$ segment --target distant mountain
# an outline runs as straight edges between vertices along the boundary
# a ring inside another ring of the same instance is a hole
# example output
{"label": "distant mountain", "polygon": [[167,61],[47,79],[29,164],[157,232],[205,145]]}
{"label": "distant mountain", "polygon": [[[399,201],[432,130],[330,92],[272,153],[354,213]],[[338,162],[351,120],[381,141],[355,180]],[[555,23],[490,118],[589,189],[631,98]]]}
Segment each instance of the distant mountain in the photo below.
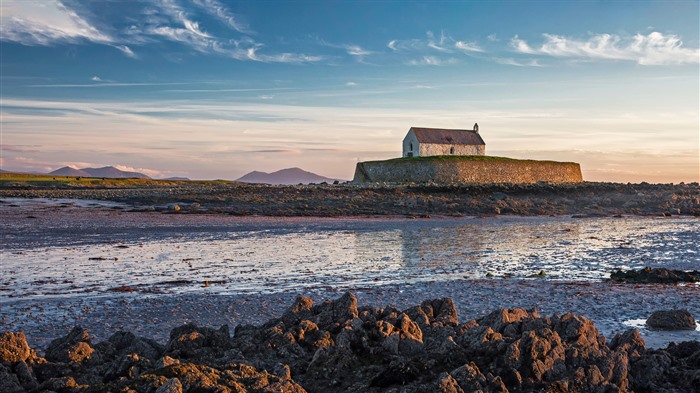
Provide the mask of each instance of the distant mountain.
{"label": "distant mountain", "polygon": [[61,176],[78,177],[112,178],[137,178],[150,179],[150,177],[142,173],[136,172],[123,171],[111,166],[99,168],[86,168],[78,169],[70,167],[64,167],[49,173],[49,175]]}
{"label": "distant mountain", "polygon": [[137,178],[150,179],[150,177],[142,173],[136,172],[123,171],[111,166],[106,167],[98,168],[83,168],[82,170],[89,173],[93,177],[118,178]]}
{"label": "distant mountain", "polygon": [[66,166],[48,173],[50,175],[56,176],[77,177],[91,177],[90,173],[89,173],[84,170],[74,168]]}
{"label": "distant mountain", "polygon": [[167,177],[169,178],[164,178],[159,180],[174,181],[188,181],[192,180],[186,177]]}
{"label": "distant mountain", "polygon": [[275,172],[269,173],[254,171],[247,174],[236,180],[240,182],[288,185],[303,183],[303,184],[327,182],[332,183],[338,179],[334,179],[325,177],[297,168],[287,168]]}

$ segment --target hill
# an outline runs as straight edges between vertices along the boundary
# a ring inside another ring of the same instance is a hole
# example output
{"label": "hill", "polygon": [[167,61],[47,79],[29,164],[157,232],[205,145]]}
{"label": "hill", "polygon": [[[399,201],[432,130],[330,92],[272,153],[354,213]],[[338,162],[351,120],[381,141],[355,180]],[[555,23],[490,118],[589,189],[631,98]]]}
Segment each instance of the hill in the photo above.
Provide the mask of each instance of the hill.
{"label": "hill", "polygon": [[48,173],[50,175],[56,176],[77,177],[90,177],[89,173],[83,170],[70,167],[66,166]]}
{"label": "hill", "polygon": [[318,183],[326,182],[331,183],[338,180],[318,175],[295,167],[296,168],[289,168],[270,173],[255,171],[249,173],[236,180],[240,182],[272,184],[286,185]]}
{"label": "hill", "polygon": [[86,168],[78,169],[67,166],[49,173],[49,175],[59,176],[78,177],[112,178],[133,178],[150,179],[150,177],[142,173],[137,172],[123,171],[111,166],[99,168]]}

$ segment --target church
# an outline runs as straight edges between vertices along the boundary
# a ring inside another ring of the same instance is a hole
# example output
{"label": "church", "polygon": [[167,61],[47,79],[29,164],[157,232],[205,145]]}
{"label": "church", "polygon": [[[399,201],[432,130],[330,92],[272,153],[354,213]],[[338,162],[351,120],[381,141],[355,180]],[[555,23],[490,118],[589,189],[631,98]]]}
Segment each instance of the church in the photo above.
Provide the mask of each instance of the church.
{"label": "church", "polygon": [[474,124],[473,130],[427,128],[411,127],[403,141],[403,152],[402,157],[419,157],[449,155],[457,155],[461,156],[474,155],[485,155],[485,143],[479,134],[479,129],[478,124]]}

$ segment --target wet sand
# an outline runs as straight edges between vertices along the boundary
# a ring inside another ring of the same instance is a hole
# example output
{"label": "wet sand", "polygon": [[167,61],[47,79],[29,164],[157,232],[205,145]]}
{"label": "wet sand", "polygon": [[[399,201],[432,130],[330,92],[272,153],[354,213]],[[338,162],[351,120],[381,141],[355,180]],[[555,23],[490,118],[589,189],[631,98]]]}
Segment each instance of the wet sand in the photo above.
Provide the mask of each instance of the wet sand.
{"label": "wet sand", "polygon": [[[290,288],[268,293],[223,293],[200,292],[176,294],[168,293],[114,292],[64,296],[7,297],[7,291],[0,293],[0,330],[25,331],[30,345],[42,348],[52,339],[65,334],[76,324],[86,328],[100,341],[116,331],[124,329],[163,342],[171,329],[189,321],[205,326],[257,324],[280,315],[299,293],[319,301],[338,297],[344,290],[353,290],[362,304],[393,305],[399,308],[414,305],[417,299],[453,297],[462,322],[482,316],[499,307],[537,308],[543,315],[572,312],[586,316],[608,337],[634,326],[640,327],[649,347],[660,347],[671,341],[699,340],[700,332],[662,333],[647,330],[639,323],[657,309],[687,308],[696,318],[700,315],[700,288],[697,284],[685,285],[632,285],[592,280],[576,282],[538,278],[506,278],[433,280],[429,276],[423,281],[353,286],[319,285],[301,291]],[[343,219],[311,218],[234,217],[219,215],[177,215],[154,213],[122,212],[113,205],[90,202],[63,201],[47,203],[13,201],[0,208],[3,230],[3,254],[20,243],[31,248],[34,241],[44,247],[64,245],[68,242],[91,244],[108,241],[119,243],[134,237],[160,236],[167,239],[180,233],[209,233],[239,225],[249,228],[289,228],[290,224],[303,226],[314,225],[336,228],[361,227],[369,222],[399,224],[402,220],[381,218],[347,218]],[[683,240],[671,240],[667,247],[689,247]],[[97,232],[105,236],[98,241],[86,235]]]}

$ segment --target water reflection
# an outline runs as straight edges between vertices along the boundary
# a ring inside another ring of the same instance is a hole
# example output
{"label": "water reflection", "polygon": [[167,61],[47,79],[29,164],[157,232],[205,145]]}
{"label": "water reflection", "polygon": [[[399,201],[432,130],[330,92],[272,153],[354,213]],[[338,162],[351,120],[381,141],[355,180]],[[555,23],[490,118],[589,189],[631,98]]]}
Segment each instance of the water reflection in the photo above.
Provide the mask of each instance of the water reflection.
{"label": "water reflection", "polygon": [[[329,287],[340,288],[361,287],[424,281],[440,281],[467,278],[520,279],[589,281],[605,279],[613,268],[663,267],[690,270],[700,267],[698,219],[655,219],[634,217],[621,219],[510,218],[432,220],[352,220],[240,224],[171,233],[166,236],[156,228],[147,228],[120,243],[92,241],[84,245],[38,247],[14,243],[11,250],[3,253],[3,277],[0,281],[1,299],[43,296],[69,296],[106,293],[117,290],[141,293],[213,292],[217,293],[268,292]],[[101,235],[98,227],[93,234]]]}

